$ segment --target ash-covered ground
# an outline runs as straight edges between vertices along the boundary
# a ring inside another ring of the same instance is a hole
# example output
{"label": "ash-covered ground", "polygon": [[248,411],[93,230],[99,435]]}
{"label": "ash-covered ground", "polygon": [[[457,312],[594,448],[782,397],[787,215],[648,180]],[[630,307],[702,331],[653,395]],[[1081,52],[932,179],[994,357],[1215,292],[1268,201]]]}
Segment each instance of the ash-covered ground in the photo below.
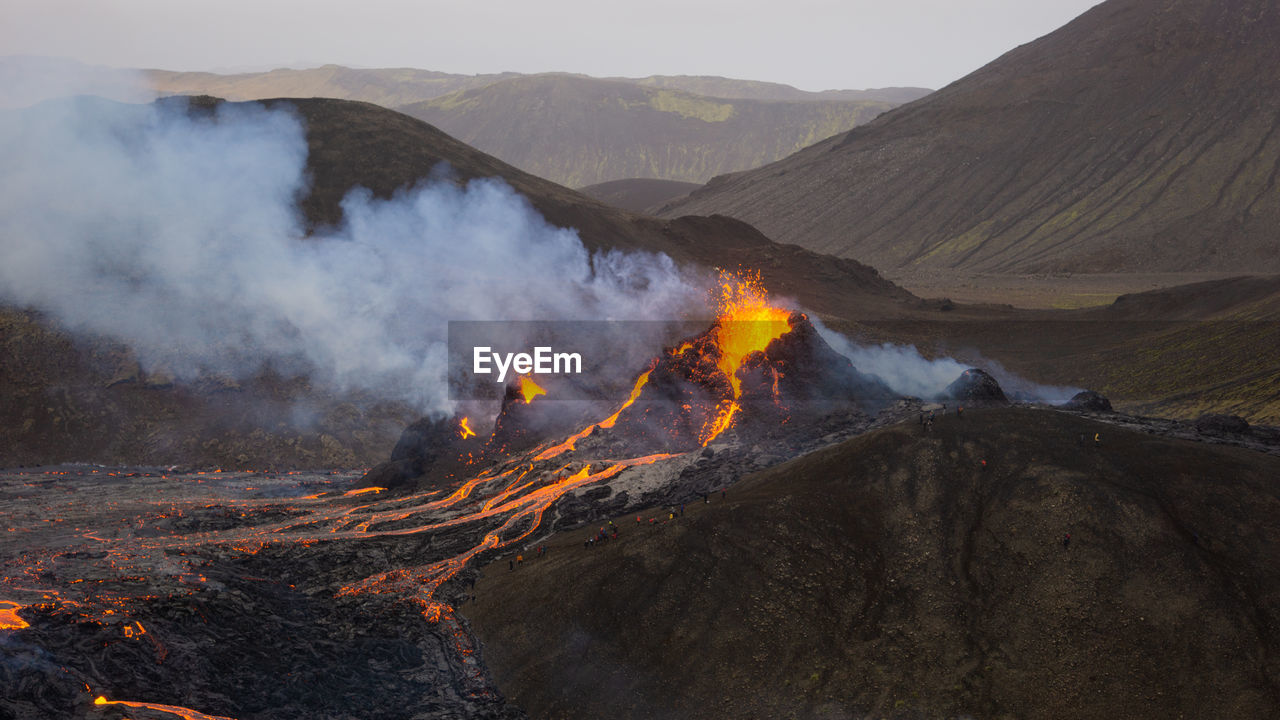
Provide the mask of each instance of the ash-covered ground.
{"label": "ash-covered ground", "polygon": [[[0,718],[364,718],[523,717],[495,686],[465,617],[479,566],[533,555],[552,533],[622,515],[700,501],[747,475],[883,426],[916,423],[943,408],[906,398],[871,416],[858,411],[831,414],[801,425],[781,424],[768,432],[744,433],[732,428],[706,447],[667,456],[616,461],[617,444],[604,435],[585,438],[581,446],[538,462],[544,444],[430,489],[400,494],[357,486],[362,472],[179,472],[78,466],[0,472],[0,497],[6,510],[0,544],[3,572],[0,589]],[[1082,410],[1090,417],[1155,434],[1199,439],[1277,452],[1273,429],[1232,427],[1229,422],[1177,423]]]}

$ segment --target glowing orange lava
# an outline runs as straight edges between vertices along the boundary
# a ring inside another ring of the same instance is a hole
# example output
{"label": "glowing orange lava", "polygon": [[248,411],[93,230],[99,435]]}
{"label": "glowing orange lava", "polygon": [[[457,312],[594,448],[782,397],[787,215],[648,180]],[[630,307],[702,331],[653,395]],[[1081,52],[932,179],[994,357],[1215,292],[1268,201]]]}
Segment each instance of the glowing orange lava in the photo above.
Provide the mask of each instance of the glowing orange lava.
{"label": "glowing orange lava", "polygon": [[94,701],[95,705],[101,706],[108,705],[121,705],[134,708],[154,710],[171,714],[189,720],[236,720],[225,716],[218,716],[208,714],[182,707],[162,704],[125,701],[115,701],[109,700],[104,696],[98,696]]}
{"label": "glowing orange lava", "polygon": [[[526,539],[541,526],[543,512],[571,490],[611,478],[632,467],[653,463],[674,456],[669,454],[654,454],[613,463],[603,470],[591,474],[589,464],[566,478],[555,475],[550,483],[523,493],[494,507],[487,506],[478,512],[438,524],[434,527],[457,524],[495,515],[511,513],[498,528],[485,534],[481,542],[459,555],[415,568],[404,568],[378,574],[342,588],[337,596],[347,596],[365,593],[398,593],[412,597],[424,608],[424,618],[438,623],[448,608],[434,599],[435,593],[442,584],[453,577],[478,555],[486,551],[506,547]],[[412,532],[420,532],[423,528],[415,528]],[[401,531],[391,531],[386,534],[395,534]]]}
{"label": "glowing orange lava", "polygon": [[348,497],[361,495],[371,493],[377,494],[386,490],[386,488],[380,487],[367,487],[363,488],[358,488],[347,491],[341,497]]}
{"label": "glowing orange lava", "polygon": [[459,436],[463,439],[475,436],[476,434],[469,426],[469,417],[462,417],[459,424]]}
{"label": "glowing orange lava", "polygon": [[0,630],[15,630],[29,627],[30,624],[17,615],[17,611],[25,607],[18,603],[10,601],[0,601]]}
{"label": "glowing orange lava", "polygon": [[611,416],[598,424],[600,428],[608,429],[613,427],[621,413],[633,404],[639,396],[651,373],[653,368],[652,367],[639,376],[627,401]]}
{"label": "glowing orange lava", "polygon": [[730,427],[739,409],[737,401],[726,401],[719,405],[714,419],[705,425],[700,434],[700,444],[704,447]]}
{"label": "glowing orange lava", "polygon": [[530,376],[521,376],[519,391],[525,403],[530,404],[534,398],[540,395],[546,395],[546,391],[534,382]]}
{"label": "glowing orange lava", "polygon": [[635,402],[653,369],[652,366],[639,376],[627,401],[616,411],[612,415],[601,422],[592,424],[572,435],[564,441],[541,452],[533,458],[537,462],[555,457],[567,451],[574,450],[577,442],[587,436],[598,427],[608,429],[613,427],[621,413]]}
{"label": "glowing orange lava", "polygon": [[731,426],[740,408],[738,401],[741,396],[741,384],[736,374],[747,357],[754,352],[765,350],[771,342],[791,330],[789,311],[769,304],[767,291],[760,282],[758,275],[738,275],[721,271],[719,309],[714,333],[719,353],[717,367],[728,378],[734,395],[720,403],[712,420],[705,424],[700,433],[699,441],[704,447]]}
{"label": "glowing orange lava", "polygon": [[728,378],[734,390],[734,401],[740,397],[740,382],[735,374],[747,356],[756,351],[764,351],[773,340],[790,331],[790,311],[769,305],[767,292],[760,283],[758,276],[741,276],[721,272],[720,294],[716,333],[716,343],[720,351],[719,368]]}

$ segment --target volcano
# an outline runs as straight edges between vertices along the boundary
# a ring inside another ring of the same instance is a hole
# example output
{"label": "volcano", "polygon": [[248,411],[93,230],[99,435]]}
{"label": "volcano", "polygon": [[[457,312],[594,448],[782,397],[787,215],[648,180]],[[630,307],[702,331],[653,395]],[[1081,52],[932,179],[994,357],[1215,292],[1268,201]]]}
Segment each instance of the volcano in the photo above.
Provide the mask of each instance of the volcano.
{"label": "volcano", "polygon": [[[1052,521],[1073,522],[1085,568],[1101,551],[1138,580],[1123,587],[1105,572],[1080,574],[1068,589],[1100,588],[1111,594],[1071,594],[1105,619],[1093,628],[1072,621],[1053,625],[1074,659],[1103,636],[1130,661],[1136,639],[1152,636],[1145,615],[1191,578],[1196,589],[1154,620],[1164,644],[1200,620],[1187,608],[1208,607],[1215,635],[1187,653],[1224,661],[1219,677],[1242,693],[1239,708],[1259,717],[1273,709],[1267,684],[1220,650],[1247,645],[1267,657],[1274,577],[1252,571],[1274,552],[1247,512],[1274,513],[1274,459],[1242,448],[1199,449],[1108,427],[1093,463],[1080,464],[1080,445],[1052,449],[1062,469],[1050,472],[1030,439],[1074,438],[1087,422],[1058,411],[996,409],[943,417],[936,432],[899,421],[916,416],[921,401],[898,397],[825,345],[808,316],[772,302],[756,277],[722,276],[717,317],[699,333],[675,340],[639,369],[629,392],[571,431],[557,430],[553,384],[511,380],[492,415],[463,414],[417,421],[404,433],[390,462],[356,479],[265,473],[103,473],[85,467],[0,476],[11,529],[0,536],[1,718],[177,717],[195,719],[350,716],[373,719],[521,718],[499,686],[539,713],[547,701],[527,688],[555,686],[579,697],[583,676],[544,674],[541,662],[511,662],[523,646],[506,639],[476,643],[467,615],[491,624],[497,606],[523,625],[542,657],[569,669],[563,653],[582,653],[611,689],[598,699],[636,709],[622,716],[707,716],[708,694],[676,682],[671,709],[643,683],[621,693],[627,673],[585,651],[580,631],[559,631],[561,617],[526,614],[562,607],[583,619],[601,649],[620,643],[595,623],[608,616],[626,645],[658,644],[697,657],[689,642],[707,642],[713,685],[735,688],[725,716],[776,716],[793,695],[741,688],[737,668],[786,666],[771,657],[802,657],[809,674],[785,676],[797,693],[812,689],[864,714],[903,689],[874,668],[905,662],[907,681],[925,689],[924,711],[1027,714],[1021,678],[1051,686],[1019,658],[1043,660],[1037,635],[1025,626],[1013,640],[982,628],[1016,622],[1028,577],[1052,597],[1057,568],[1028,576],[1025,558],[1045,559],[1044,540],[1023,524],[1021,489],[1060,508],[1061,484],[1097,476],[1130,481],[1074,487],[1075,504]],[[1095,506],[1128,523],[1135,502],[1150,519],[1139,541],[1092,520]],[[1137,663],[1139,676],[1099,685],[1111,701],[1158,682],[1158,668]],[[636,569],[676,562],[686,583],[674,594]],[[974,400],[999,391],[975,368],[958,380]],[[501,576],[545,579],[514,598],[493,583]],[[1169,700],[1161,709],[1195,708],[1197,695]],[[1280,439],[1250,428],[1250,440],[1280,448]],[[708,525],[697,517],[726,506],[731,513]],[[601,566],[578,565],[574,553],[595,553]],[[591,702],[575,700],[588,716],[608,715]],[[598,598],[611,592],[619,581],[624,605]],[[1067,602],[1052,611],[1076,619],[1078,606]],[[1179,473],[1178,493],[1166,490],[1169,476]],[[840,444],[886,424],[866,440]],[[1178,556],[1193,569],[1173,573]],[[1205,487],[1205,469],[1222,476]],[[725,593],[742,581],[748,594]],[[489,675],[488,652],[501,676]]]}
{"label": "volcano", "polygon": [[772,306],[757,277],[721,276],[718,318],[701,333],[662,351],[636,379],[630,396],[606,418],[573,432],[571,419],[584,415],[538,399],[547,393],[530,378],[524,376],[508,384],[487,440],[475,439],[461,427],[469,418],[422,419],[407,428],[390,460],[368,472],[365,485],[404,489],[451,479],[477,460],[503,457],[542,443],[534,454],[539,461],[578,451],[578,456],[605,457],[686,452],[710,445],[731,428],[747,441],[806,427],[830,414],[853,414],[866,418],[898,398],[880,379],[861,373],[822,339],[806,314]]}
{"label": "volcano", "polygon": [[1009,405],[1008,400],[997,380],[989,373],[979,368],[971,368],[966,370],[944,390],[944,396],[958,402],[961,406],[976,407],[991,407]]}

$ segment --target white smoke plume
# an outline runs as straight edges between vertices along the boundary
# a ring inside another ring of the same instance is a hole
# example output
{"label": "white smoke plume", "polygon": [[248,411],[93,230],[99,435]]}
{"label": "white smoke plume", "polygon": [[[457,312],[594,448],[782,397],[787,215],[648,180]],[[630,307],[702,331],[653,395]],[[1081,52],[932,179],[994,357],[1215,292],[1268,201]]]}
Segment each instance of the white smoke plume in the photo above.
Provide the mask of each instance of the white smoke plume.
{"label": "white smoke plume", "polygon": [[923,356],[915,346],[889,343],[871,344],[859,344],[829,328],[814,317],[813,322],[821,337],[835,350],[848,359],[859,371],[877,376],[894,392],[927,400],[937,399],[966,369],[976,367],[986,370],[999,382],[1007,397],[1014,402],[1036,402],[1056,405],[1065,404],[1080,388],[1045,385],[1033,382],[1011,372],[998,362],[974,353],[965,353],[963,361],[950,357],[941,357],[931,360]]}
{"label": "white smoke plume", "polygon": [[155,95],[142,71],[90,65],[66,58],[20,55],[0,56],[0,108],[12,108],[27,107],[47,100],[78,95],[92,95],[127,102],[139,103],[152,101]]}
{"label": "white smoke plume", "polygon": [[161,366],[184,378],[213,373],[242,377],[268,364],[280,371],[304,373],[337,390],[364,390],[377,397],[414,402],[424,411],[447,412],[445,340],[448,320],[673,319],[706,307],[703,280],[680,271],[666,255],[587,252],[575,231],[551,226],[502,180],[475,180],[462,187],[443,176],[384,201],[359,188],[345,197],[343,226],[308,237],[296,201],[307,192],[306,146],[303,124],[289,111],[252,105],[223,105],[211,117],[195,117],[177,103],[130,105],[79,97],[0,114],[0,302],[48,312],[73,331],[116,337],[133,347],[146,369]]}

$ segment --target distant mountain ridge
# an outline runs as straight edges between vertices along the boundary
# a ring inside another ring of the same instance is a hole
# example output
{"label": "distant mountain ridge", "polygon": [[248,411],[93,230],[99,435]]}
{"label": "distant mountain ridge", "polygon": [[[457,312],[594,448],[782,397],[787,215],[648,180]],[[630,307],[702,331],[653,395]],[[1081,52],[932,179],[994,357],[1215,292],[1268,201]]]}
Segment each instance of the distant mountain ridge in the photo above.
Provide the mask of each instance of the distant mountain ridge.
{"label": "distant mountain ridge", "polygon": [[356,69],[337,65],[230,74],[98,68],[62,59],[0,57],[0,76],[22,77],[26,82],[9,99],[0,93],[0,106],[21,107],[39,99],[41,68],[50,79],[83,76],[70,90],[122,100],[146,100],[123,94],[133,84],[147,84],[160,95],[206,95],[237,101],[279,98],[328,98],[369,102],[423,119],[478,148],[524,170],[574,188],[615,180],[642,178],[701,183],[718,174],[757,167],[867,121],[898,104],[930,92],[920,88],[807,92],[782,84],[704,76],[659,76],[603,79],[568,73],[462,75],[409,68]]}
{"label": "distant mountain ridge", "polygon": [[[33,81],[51,77],[79,79],[75,91],[119,100],[126,89],[131,99],[139,89],[124,87],[140,78],[158,95],[208,95],[234,101],[291,97],[323,97],[369,102],[391,108],[518,77],[565,76],[592,79],[589,75],[568,73],[516,73],[458,74],[414,68],[356,68],[333,64],[302,68],[282,67],[273,69],[237,72],[115,68],[90,64],[66,58],[25,55],[0,56],[0,79],[11,81],[23,74]],[[932,92],[925,88],[905,87],[804,91],[786,84],[710,76],[653,76],[641,78],[610,77],[604,79],[733,99],[780,100],[792,102],[867,100],[898,104],[911,101]],[[95,93],[94,83],[104,87]]]}
{"label": "distant mountain ridge", "polygon": [[827,90],[815,92],[800,90],[789,85],[759,81],[732,79],[716,76],[656,75],[643,78],[608,77],[603,79],[634,83],[648,87],[673,89],[711,97],[795,102],[814,101],[880,101],[901,104],[917,100],[933,91],[916,87],[894,87],[860,90]]}
{"label": "distant mountain ridge", "polygon": [[[569,73],[546,73],[526,74],[511,72],[469,75],[408,68],[360,69],[331,64],[315,68],[300,69],[282,68],[261,72],[225,74],[205,72],[181,72],[152,69],[144,71],[155,89],[162,94],[207,94],[231,100],[266,99],[276,97],[326,97],[370,102],[392,108],[516,78],[543,77],[569,77],[596,79],[589,75]],[[651,87],[679,90],[696,94],[734,99],[777,100],[793,102],[822,101],[878,101],[898,104],[922,97],[932,91],[924,88],[892,88],[857,90],[804,91],[784,84],[710,76],[655,76],[640,78],[609,77],[604,79]]]}
{"label": "distant mountain ridge", "polygon": [[885,101],[800,101],[733,99],[694,94],[680,90],[570,75],[540,75],[514,78],[397,108],[405,113],[430,123],[471,145],[531,173],[574,188],[627,178],[651,178],[700,183],[718,174],[760,166],[860,124],[893,107]]}
{"label": "distant mountain ridge", "polygon": [[394,107],[515,77],[516,73],[464,75],[409,68],[356,69],[338,65],[325,65],[317,68],[299,69],[282,68],[264,72],[228,74],[201,72],[180,72],[152,69],[143,71],[153,88],[160,94],[210,95],[234,101],[242,101],[282,97],[324,97],[369,102],[387,107]]}
{"label": "distant mountain ridge", "polygon": [[663,215],[724,213],[752,223],[774,239],[867,262],[895,276],[917,269],[962,269],[975,272],[1280,271],[1275,229],[1280,226],[1280,43],[1280,7],[1266,0],[1108,0],[1049,35],[1014,50],[938,92],[768,166],[712,180],[706,187],[661,209]]}

